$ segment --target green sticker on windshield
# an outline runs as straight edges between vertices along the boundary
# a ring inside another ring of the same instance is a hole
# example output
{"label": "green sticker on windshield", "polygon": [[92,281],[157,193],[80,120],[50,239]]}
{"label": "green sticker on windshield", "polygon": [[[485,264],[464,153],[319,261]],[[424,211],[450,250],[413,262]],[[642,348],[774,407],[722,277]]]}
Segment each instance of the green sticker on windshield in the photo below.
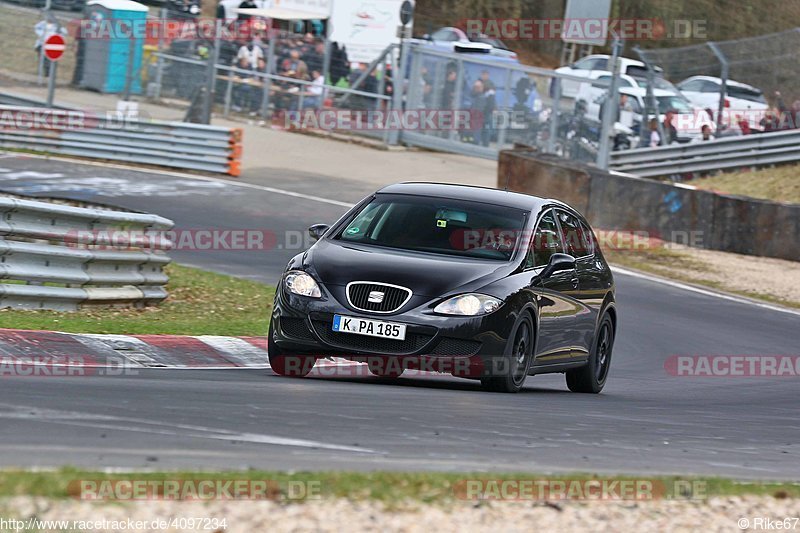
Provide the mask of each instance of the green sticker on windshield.
{"label": "green sticker on windshield", "polygon": [[447,226],[447,221],[445,220],[437,220],[437,227],[442,228],[446,228]]}
{"label": "green sticker on windshield", "polygon": [[359,233],[360,232],[360,228],[358,227],[349,227],[346,232],[351,235],[354,235]]}

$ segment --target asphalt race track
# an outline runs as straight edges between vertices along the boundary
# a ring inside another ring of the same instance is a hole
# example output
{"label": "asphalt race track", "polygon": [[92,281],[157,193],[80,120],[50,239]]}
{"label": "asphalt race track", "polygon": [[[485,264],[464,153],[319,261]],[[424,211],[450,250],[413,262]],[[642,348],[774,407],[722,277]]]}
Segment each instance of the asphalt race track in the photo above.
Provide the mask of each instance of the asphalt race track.
{"label": "asphalt race track", "polygon": [[[89,467],[192,468],[354,469],[552,471],[705,474],[758,478],[797,479],[800,475],[800,377],[675,377],[664,369],[670,355],[799,355],[800,316],[667,285],[646,278],[617,274],[620,325],[609,384],[600,396],[569,394],[560,375],[532,377],[521,394],[505,395],[481,392],[477,383],[443,376],[402,378],[394,384],[370,377],[319,377],[300,380],[280,378],[268,370],[141,370],[137,374],[113,377],[36,377],[3,380],[0,387],[0,467],[78,465]],[[337,195],[337,184],[326,181],[315,187],[303,176],[294,191],[313,190],[322,200],[213,181],[14,156],[0,157],[0,190],[21,194],[79,198],[157,213],[175,220],[179,228],[261,229],[275,234],[275,247],[268,251],[174,251],[175,261],[274,283],[289,256],[297,252],[294,240],[310,223],[334,221],[356,197]]]}

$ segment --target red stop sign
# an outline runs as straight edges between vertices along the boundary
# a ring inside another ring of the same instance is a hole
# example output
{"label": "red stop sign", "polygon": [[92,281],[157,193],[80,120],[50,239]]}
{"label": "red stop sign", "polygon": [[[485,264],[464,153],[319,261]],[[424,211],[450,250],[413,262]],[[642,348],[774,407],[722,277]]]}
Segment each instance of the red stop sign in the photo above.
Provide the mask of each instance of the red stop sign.
{"label": "red stop sign", "polygon": [[43,46],[45,56],[52,61],[57,61],[62,57],[66,47],[65,39],[60,34],[54,34],[47,38]]}

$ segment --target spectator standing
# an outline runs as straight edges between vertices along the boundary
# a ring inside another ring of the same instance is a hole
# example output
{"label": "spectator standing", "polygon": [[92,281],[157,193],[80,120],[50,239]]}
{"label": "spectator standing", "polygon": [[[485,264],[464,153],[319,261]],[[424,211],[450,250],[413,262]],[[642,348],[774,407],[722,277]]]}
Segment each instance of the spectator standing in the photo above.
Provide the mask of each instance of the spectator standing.
{"label": "spectator standing", "polygon": [[469,133],[470,137],[469,141],[475,144],[480,144],[481,140],[481,134],[486,118],[484,114],[486,106],[485,102],[484,87],[482,81],[479,79],[473,83],[470,94],[470,104],[472,128]]}
{"label": "spectator standing", "polygon": [[237,64],[240,64],[242,59],[246,60],[249,67],[257,65],[259,59],[264,59],[264,54],[262,49],[253,40],[245,45],[241,46],[237,54]]}
{"label": "spectator standing", "polygon": [[658,123],[656,118],[652,118],[649,123],[649,142],[648,146],[652,148],[658,147],[661,143],[661,138],[658,129]]}
{"label": "spectator standing", "polygon": [[674,124],[676,115],[676,113],[672,108],[666,112],[663,124],[665,138],[663,144],[666,145],[672,144],[673,142],[677,142],[677,130]]}
{"label": "spectator standing", "polygon": [[239,70],[235,72],[233,94],[233,105],[232,107],[235,112],[239,112],[251,109],[254,93],[254,87],[251,83],[253,76],[251,72],[252,68],[247,56],[243,56],[238,59],[236,66]]}

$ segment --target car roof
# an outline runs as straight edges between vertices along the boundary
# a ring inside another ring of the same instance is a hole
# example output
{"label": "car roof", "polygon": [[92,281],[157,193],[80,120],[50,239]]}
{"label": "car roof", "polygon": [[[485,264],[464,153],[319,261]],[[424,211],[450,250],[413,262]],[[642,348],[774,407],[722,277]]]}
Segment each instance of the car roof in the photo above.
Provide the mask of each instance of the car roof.
{"label": "car roof", "polygon": [[[698,75],[687,78],[679,83],[683,84],[688,81],[697,80],[706,81],[710,81],[719,84],[722,82],[721,78],[717,77],[702,75]],[[726,84],[730,86],[735,86],[741,88],[749,89],[761,92],[761,90],[754,86],[733,80],[727,79]]]}
{"label": "car roof", "polygon": [[444,198],[480,202],[511,207],[531,211],[537,211],[545,205],[555,204],[573,210],[568,205],[559,201],[516,192],[486,187],[466,185],[426,182],[405,182],[389,185],[377,191],[377,194],[403,194]]}

